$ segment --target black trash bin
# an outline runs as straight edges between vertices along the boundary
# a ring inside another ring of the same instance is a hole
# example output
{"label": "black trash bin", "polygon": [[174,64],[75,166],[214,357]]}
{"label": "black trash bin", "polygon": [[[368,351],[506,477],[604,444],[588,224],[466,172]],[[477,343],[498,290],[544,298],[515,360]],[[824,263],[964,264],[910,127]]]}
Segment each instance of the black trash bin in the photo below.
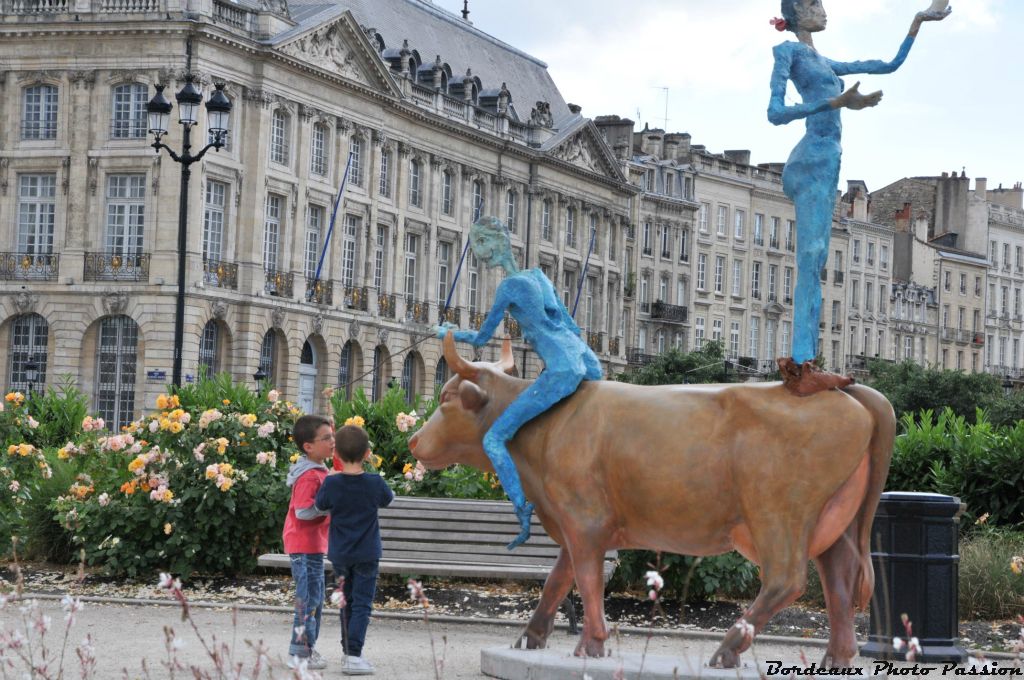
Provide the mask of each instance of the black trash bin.
{"label": "black trash bin", "polygon": [[909,492],[885,492],[882,497],[874,520],[871,541],[871,557],[875,575],[875,586],[870,609],[869,641],[859,650],[862,656],[884,659],[904,659],[907,650],[895,651],[893,637],[906,638],[901,614],[907,614],[923,651],[915,660],[928,663],[961,662],[966,660],[966,651],[958,646],[958,527],[963,508],[958,498],[940,494]]}

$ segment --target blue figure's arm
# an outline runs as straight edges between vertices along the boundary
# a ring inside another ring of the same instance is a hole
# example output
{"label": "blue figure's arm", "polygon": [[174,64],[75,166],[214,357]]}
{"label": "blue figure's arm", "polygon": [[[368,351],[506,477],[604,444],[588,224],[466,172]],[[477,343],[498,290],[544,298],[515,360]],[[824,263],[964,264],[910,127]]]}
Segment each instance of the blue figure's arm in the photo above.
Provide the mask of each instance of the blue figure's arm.
{"label": "blue figure's arm", "polygon": [[771,95],[768,110],[768,120],[775,125],[787,124],[792,121],[810,116],[831,109],[832,105],[829,99],[786,106],[785,101],[786,87],[790,77],[794,43],[784,43],[773,48],[775,61],[771,79]]}
{"label": "blue figure's arm", "polygon": [[872,60],[848,62],[827,61],[837,76],[852,74],[887,74],[896,71],[904,62],[914,42],[914,36],[908,35],[901,45],[896,56],[892,61]]}
{"label": "blue figure's arm", "polygon": [[456,341],[472,343],[476,347],[483,346],[491,338],[499,323],[504,320],[504,313],[514,300],[518,300],[528,306],[540,303],[524,299],[530,295],[529,287],[522,285],[522,281],[513,275],[500,283],[496,291],[494,303],[480,327],[478,331],[457,331],[453,334]]}

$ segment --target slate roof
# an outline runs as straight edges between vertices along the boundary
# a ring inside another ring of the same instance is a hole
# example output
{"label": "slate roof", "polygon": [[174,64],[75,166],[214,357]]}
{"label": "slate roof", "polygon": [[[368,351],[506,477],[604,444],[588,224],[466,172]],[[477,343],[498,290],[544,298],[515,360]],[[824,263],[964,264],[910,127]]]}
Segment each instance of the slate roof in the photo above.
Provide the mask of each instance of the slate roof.
{"label": "slate roof", "polygon": [[526,119],[537,101],[548,101],[556,128],[574,117],[550,75],[544,62],[475,28],[457,16],[425,0],[288,0],[290,15],[296,26],[271,38],[268,43],[276,45],[325,23],[349,9],[360,25],[375,29],[385,42],[387,48],[400,48],[404,39],[408,39],[410,49],[417,51],[424,63],[432,63],[436,55],[451,67],[453,79],[460,79],[469,68],[481,81],[484,89],[497,89],[505,82],[512,96],[512,103],[521,119]]}

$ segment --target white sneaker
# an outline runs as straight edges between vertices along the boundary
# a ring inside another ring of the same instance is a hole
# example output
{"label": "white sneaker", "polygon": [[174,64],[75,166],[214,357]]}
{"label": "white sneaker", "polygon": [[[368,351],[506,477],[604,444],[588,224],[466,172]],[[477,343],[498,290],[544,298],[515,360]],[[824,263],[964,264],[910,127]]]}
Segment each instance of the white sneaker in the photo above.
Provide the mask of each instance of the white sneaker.
{"label": "white sneaker", "polygon": [[327,668],[328,664],[319,652],[313,649],[309,658],[307,668],[311,670],[322,670]]}
{"label": "white sneaker", "polygon": [[370,675],[375,672],[374,667],[361,656],[346,656],[342,670],[342,675]]}

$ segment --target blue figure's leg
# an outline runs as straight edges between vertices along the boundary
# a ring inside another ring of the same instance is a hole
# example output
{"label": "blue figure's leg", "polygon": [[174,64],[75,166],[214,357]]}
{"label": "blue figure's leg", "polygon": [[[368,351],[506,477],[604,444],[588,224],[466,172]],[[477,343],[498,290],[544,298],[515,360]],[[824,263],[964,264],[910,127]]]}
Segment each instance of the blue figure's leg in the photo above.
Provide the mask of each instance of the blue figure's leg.
{"label": "blue figure's leg", "polygon": [[483,441],[484,449],[492,464],[507,495],[513,503],[520,526],[520,534],[507,546],[511,550],[525,542],[530,537],[530,520],[533,510],[533,504],[526,502],[519,475],[507,448],[507,442],[512,439],[520,427],[575,391],[582,378],[574,373],[554,373],[544,370],[535,382],[505,409],[485,435]]}
{"label": "blue figure's leg", "polygon": [[792,354],[793,360],[798,364],[815,359],[817,352],[821,299],[820,273],[827,261],[832,215],[835,200],[833,191],[827,189],[823,191],[808,190],[795,198],[797,234],[797,280],[794,305],[794,330]]}

